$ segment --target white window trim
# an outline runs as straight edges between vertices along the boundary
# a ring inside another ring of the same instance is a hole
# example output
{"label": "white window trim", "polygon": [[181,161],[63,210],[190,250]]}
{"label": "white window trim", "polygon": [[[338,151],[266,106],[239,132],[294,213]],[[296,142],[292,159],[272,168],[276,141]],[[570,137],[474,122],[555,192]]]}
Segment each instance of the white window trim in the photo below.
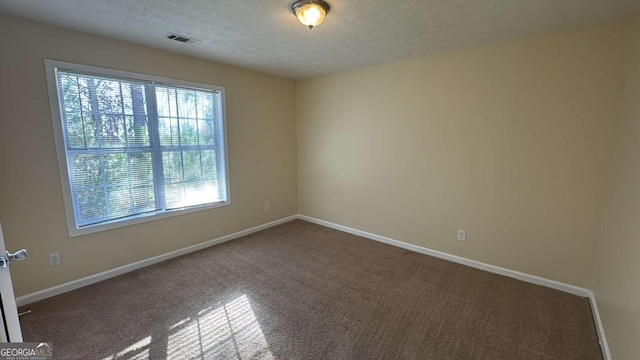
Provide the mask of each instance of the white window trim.
{"label": "white window trim", "polygon": [[[74,237],[156,220],[227,206],[231,204],[231,196],[227,132],[225,91],[224,87],[130,72],[46,59],[44,60],[56,148],[60,176],[69,236]],[[109,221],[80,228],[76,227],[75,214],[71,191],[69,171],[67,163],[67,154],[62,125],[62,117],[56,75],[57,68],[99,75],[149,81],[197,89],[216,91],[221,94],[222,132],[224,138],[225,180],[227,195],[227,201],[181,209],[165,210],[161,212],[136,215],[123,219]]]}

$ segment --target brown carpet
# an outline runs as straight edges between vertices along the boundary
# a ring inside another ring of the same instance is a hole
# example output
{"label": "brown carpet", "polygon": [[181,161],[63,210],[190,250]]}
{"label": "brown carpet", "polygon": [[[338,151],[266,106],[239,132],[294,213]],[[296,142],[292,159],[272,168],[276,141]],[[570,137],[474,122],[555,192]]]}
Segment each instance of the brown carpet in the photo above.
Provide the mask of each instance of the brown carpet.
{"label": "brown carpet", "polygon": [[53,341],[56,359],[358,359],[581,359],[602,359],[589,303],[587,299],[404,250],[302,221],[298,220],[27,306],[34,311],[21,319],[25,341]]}

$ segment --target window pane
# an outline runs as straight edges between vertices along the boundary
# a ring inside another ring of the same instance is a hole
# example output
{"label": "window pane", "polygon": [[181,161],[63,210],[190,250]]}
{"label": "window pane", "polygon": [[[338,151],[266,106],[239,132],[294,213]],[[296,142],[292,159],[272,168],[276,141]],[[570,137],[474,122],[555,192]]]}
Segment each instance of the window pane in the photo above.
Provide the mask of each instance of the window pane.
{"label": "window pane", "polygon": [[178,126],[178,122],[177,118],[163,117],[159,117],[159,123],[158,127],[160,142],[161,146],[165,147],[180,146],[179,137]]}
{"label": "window pane", "polygon": [[132,191],[134,206],[134,208],[140,212],[145,212],[152,211],[156,209],[155,201],[155,195],[153,183],[151,181],[145,185],[135,185]]}
{"label": "window pane", "polygon": [[147,105],[144,85],[139,84],[127,83],[123,83],[124,113],[131,116],[126,116],[127,136],[128,146],[137,146],[142,147],[150,145],[148,124]]}
{"label": "window pane", "polygon": [[106,208],[105,193],[103,188],[89,188],[87,189],[81,189],[76,192],[77,211],[80,217],[79,222],[84,222],[84,223],[105,218],[107,215]]}
{"label": "window pane", "polygon": [[99,116],[91,116],[98,130],[98,140],[100,148],[114,148],[127,146],[126,145],[124,126],[124,117],[121,115],[103,115]]}
{"label": "window pane", "polygon": [[178,89],[177,92],[177,102],[178,116],[181,118],[188,118],[193,119],[197,117],[196,110],[196,92],[192,90]]}
{"label": "window pane", "polygon": [[179,127],[180,135],[180,141],[181,145],[188,146],[198,146],[197,122],[196,120],[186,119],[180,119],[180,129]]}
{"label": "window pane", "polygon": [[116,186],[108,188],[109,200],[109,217],[114,218],[125,216],[131,214],[133,209],[133,205],[131,189],[126,186]]}
{"label": "window pane", "polygon": [[166,86],[156,86],[156,97],[158,101],[159,131],[161,145],[165,147],[215,145],[215,136],[216,132],[215,117],[216,110],[214,97],[219,97],[219,93],[214,93],[188,89],[174,88]]}
{"label": "window pane", "polygon": [[199,151],[184,151],[183,154],[184,178],[185,182],[189,182],[203,179],[202,178],[202,171],[201,166],[200,155]]}
{"label": "window pane", "polygon": [[199,136],[199,141],[201,145],[215,145],[215,126],[213,120],[198,120]]}
{"label": "window pane", "polygon": [[81,154],[71,156],[73,167],[71,167],[72,192],[80,214],[79,225],[88,224],[141,213],[156,210],[155,188],[153,184],[153,173],[151,153],[135,153],[129,154],[122,152],[111,154]]}
{"label": "window pane", "polygon": [[215,157],[212,150],[204,150],[202,151],[175,151],[163,153],[163,161],[165,181],[166,208],[177,208],[220,201],[214,167]]}
{"label": "window pane", "polygon": [[84,131],[84,127],[83,120],[79,111],[77,112],[67,112],[63,113],[63,115],[66,125],[67,140],[69,148],[77,149],[86,148],[85,143]]}
{"label": "window pane", "polygon": [[162,86],[156,86],[156,99],[158,116],[163,117],[171,117],[175,118],[178,116],[177,109],[177,101],[176,90],[174,89]]}
{"label": "window pane", "polygon": [[69,164],[71,179],[71,185],[75,188],[82,188],[95,186],[99,186],[104,182],[101,159],[99,155],[95,154],[80,154],[76,155],[70,155]]}
{"label": "window pane", "polygon": [[147,125],[147,117],[126,116],[125,119],[126,123],[126,127],[127,135],[126,133],[127,145],[129,147],[148,147],[150,144],[149,139],[149,135]]}
{"label": "window pane", "polygon": [[167,209],[174,209],[220,201],[218,194],[217,183],[214,181],[208,180],[210,181],[195,181],[176,184],[166,185],[166,193]]}
{"label": "window pane", "polygon": [[68,148],[76,149],[81,148],[119,148],[137,146],[149,146],[149,135],[144,84],[133,82],[62,72],[58,72],[58,85],[65,126],[66,139]]}
{"label": "window pane", "polygon": [[153,182],[153,178],[152,163],[151,153],[133,153],[129,155],[129,159],[131,176],[131,181],[135,184],[146,183]]}
{"label": "window pane", "polygon": [[122,114],[123,109],[120,88],[120,82],[106,79],[94,78],[87,78],[87,83],[90,99],[92,96],[92,91],[95,91],[95,96],[97,97],[98,111],[101,113]]}
{"label": "window pane", "polygon": [[182,172],[182,163],[181,152],[177,151],[170,151],[168,152],[163,152],[163,160],[164,180],[165,184],[181,183],[183,181]]}
{"label": "window pane", "polygon": [[202,168],[203,178],[208,179],[217,179],[216,163],[215,150],[201,150]]}
{"label": "window pane", "polygon": [[130,179],[131,193],[133,204],[134,212],[138,213],[150,211],[157,209],[156,205],[155,188],[153,184],[153,177],[152,158],[151,153],[134,153],[129,155]]}
{"label": "window pane", "polygon": [[80,96],[77,76],[69,74],[61,74],[59,77],[59,90],[65,100],[61,105],[63,112],[67,112],[80,113],[81,108],[80,103]]}
{"label": "window pane", "polygon": [[95,124],[90,115],[86,113],[83,113],[83,124],[84,138],[86,142],[86,149],[92,149],[99,148],[98,142],[98,138]]}
{"label": "window pane", "polygon": [[196,92],[197,98],[197,108],[198,118],[205,119],[213,120],[214,116],[213,97],[213,93],[201,92]]}
{"label": "window pane", "polygon": [[[138,104],[144,106],[144,97],[143,88],[140,84],[121,83],[122,91],[123,111],[125,115],[134,115],[134,94],[137,95],[137,101],[142,102]],[[142,115],[146,115],[143,110]]]}
{"label": "window pane", "polygon": [[109,154],[104,156],[104,169],[106,177],[106,184],[111,185],[126,183],[128,183],[129,177],[129,167],[127,161],[127,153],[118,153],[116,154]]}

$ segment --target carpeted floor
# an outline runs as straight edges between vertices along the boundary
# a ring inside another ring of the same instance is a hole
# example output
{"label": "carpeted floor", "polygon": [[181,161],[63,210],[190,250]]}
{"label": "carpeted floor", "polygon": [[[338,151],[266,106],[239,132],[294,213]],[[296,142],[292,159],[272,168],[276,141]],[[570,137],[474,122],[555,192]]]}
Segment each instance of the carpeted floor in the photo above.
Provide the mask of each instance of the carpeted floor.
{"label": "carpeted floor", "polygon": [[27,306],[33,312],[21,319],[25,341],[53,341],[56,359],[443,359],[563,359],[602,359],[589,303],[587,299],[418,254],[302,221],[298,220]]}

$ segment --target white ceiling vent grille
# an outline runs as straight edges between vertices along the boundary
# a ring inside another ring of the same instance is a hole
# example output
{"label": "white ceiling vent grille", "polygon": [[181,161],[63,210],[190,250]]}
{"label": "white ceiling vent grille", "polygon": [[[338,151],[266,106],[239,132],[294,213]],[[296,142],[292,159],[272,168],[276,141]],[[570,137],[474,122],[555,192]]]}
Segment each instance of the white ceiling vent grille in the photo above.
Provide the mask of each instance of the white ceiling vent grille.
{"label": "white ceiling vent grille", "polygon": [[192,38],[186,36],[173,33],[169,33],[166,38],[172,40],[179,42],[188,44],[200,41],[200,40]]}

